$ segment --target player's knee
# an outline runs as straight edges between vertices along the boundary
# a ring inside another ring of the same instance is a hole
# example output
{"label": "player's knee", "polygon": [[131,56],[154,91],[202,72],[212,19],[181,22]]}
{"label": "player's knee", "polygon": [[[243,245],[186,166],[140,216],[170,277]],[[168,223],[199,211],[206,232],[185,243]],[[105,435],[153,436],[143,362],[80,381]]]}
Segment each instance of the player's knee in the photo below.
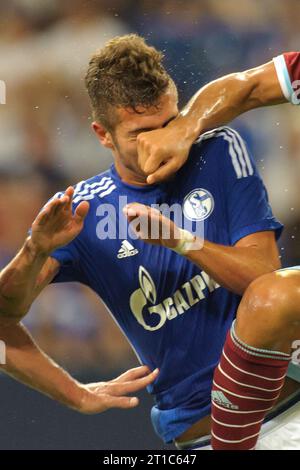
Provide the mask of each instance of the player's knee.
{"label": "player's knee", "polygon": [[267,324],[274,328],[283,327],[287,326],[296,320],[300,320],[300,271],[295,272],[284,270],[267,274],[253,281],[247,289],[244,295],[238,311],[238,320],[240,324],[245,323],[245,325],[253,325],[256,329],[261,324]]}

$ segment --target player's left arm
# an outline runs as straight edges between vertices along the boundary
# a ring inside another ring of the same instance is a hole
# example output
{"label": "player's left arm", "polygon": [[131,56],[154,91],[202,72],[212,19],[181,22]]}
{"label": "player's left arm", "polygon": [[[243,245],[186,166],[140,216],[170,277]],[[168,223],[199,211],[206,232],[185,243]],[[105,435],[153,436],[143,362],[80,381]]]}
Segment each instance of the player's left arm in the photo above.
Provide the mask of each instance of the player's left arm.
{"label": "player's left arm", "polygon": [[284,103],[288,101],[294,104],[300,104],[300,52],[289,52],[276,57],[273,61],[245,71],[230,74],[213,81],[200,89],[183,109],[176,119],[172,121],[164,128],[139,134],[137,140],[140,166],[148,176],[147,183],[155,183],[168,177],[179,169],[186,162],[191,147],[197,137],[207,130],[227,124],[240,115],[252,109]]}
{"label": "player's left arm", "polygon": [[274,231],[266,231],[264,232],[257,232],[240,239],[233,247],[229,246],[224,246],[204,240],[202,250],[189,250],[184,254],[188,259],[198,265],[222,286],[240,295],[242,295],[249,285],[257,278],[265,274],[279,269],[281,266]]}
{"label": "player's left arm", "polygon": [[[274,231],[263,231],[250,234],[238,240],[234,246],[225,246],[204,240],[177,227],[174,222],[164,216],[157,210],[138,203],[134,203],[127,205],[124,211],[130,223],[137,221],[131,227],[142,240],[152,244],[161,245],[173,250],[186,257],[202,269],[222,286],[237,294],[242,295],[251,282],[262,275],[277,270],[281,267]],[[152,227],[159,227],[159,235],[155,238]],[[168,237],[163,236],[168,233]]]}

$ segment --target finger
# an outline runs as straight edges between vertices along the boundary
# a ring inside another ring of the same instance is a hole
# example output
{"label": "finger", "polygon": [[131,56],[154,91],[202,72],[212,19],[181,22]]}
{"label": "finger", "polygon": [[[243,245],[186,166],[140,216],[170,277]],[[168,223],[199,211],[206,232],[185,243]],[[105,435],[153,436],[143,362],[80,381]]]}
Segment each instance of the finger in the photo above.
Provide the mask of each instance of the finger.
{"label": "finger", "polygon": [[35,223],[40,225],[44,225],[49,218],[49,217],[53,217],[54,214],[58,207],[60,207],[61,203],[61,199],[57,198],[56,198],[51,201],[47,203],[37,216],[35,220]]}
{"label": "finger", "polygon": [[67,212],[72,211],[72,199],[74,191],[74,189],[71,185],[60,198],[58,198],[59,203],[55,208],[54,214],[52,215],[63,214],[65,217],[65,211]]}
{"label": "finger", "polygon": [[54,216],[61,215],[65,211],[69,204],[69,197],[65,195],[62,196],[62,197],[58,199],[58,204],[52,209],[51,210],[51,217]]}
{"label": "finger", "polygon": [[143,215],[148,215],[148,207],[145,205],[138,203],[130,203],[123,208],[123,213],[129,218],[134,218],[139,217]]}
{"label": "finger", "polygon": [[139,217],[140,213],[138,208],[127,206],[123,208],[123,213],[127,218],[129,223],[130,223],[138,217]]}
{"label": "finger", "polygon": [[130,225],[130,230],[134,233],[136,237],[145,241],[150,238],[153,239],[159,238],[159,233],[161,222],[161,213],[157,209],[144,205],[136,203],[132,203],[124,208],[124,212],[127,217],[128,221]]}
{"label": "finger", "polygon": [[115,396],[126,395],[143,389],[152,383],[157,377],[159,373],[159,369],[155,369],[154,371],[149,374],[145,377],[137,379],[132,381],[121,383],[115,383],[111,382],[107,384],[107,391]]}
{"label": "finger", "polygon": [[71,200],[74,194],[74,188],[73,186],[69,186],[66,190],[64,194],[71,198]]}
{"label": "finger", "polygon": [[41,226],[45,224],[48,221],[49,217],[49,213],[50,211],[46,208],[39,213],[34,222],[35,225],[39,225]]}
{"label": "finger", "polygon": [[[129,209],[128,212],[127,217],[129,225],[130,223],[131,230],[139,232],[141,228],[141,223],[143,226],[147,226],[148,214],[147,212],[143,210],[139,210],[135,211],[133,209]],[[136,222],[133,225],[132,222]]]}
{"label": "finger", "polygon": [[57,198],[51,201],[46,205],[46,209],[48,210],[49,214],[53,215],[56,211],[58,207],[59,207],[66,202],[66,200],[62,198]]}
{"label": "finger", "polygon": [[72,210],[72,201],[74,193],[74,188],[71,186],[69,186],[66,190],[64,195],[68,197],[69,199],[67,206],[68,211],[69,210]]}
{"label": "finger", "polygon": [[131,369],[120,375],[120,376],[113,380],[113,382],[124,382],[137,379],[145,376],[151,372],[148,366],[142,366],[135,368]]}
{"label": "finger", "polygon": [[150,220],[154,218],[156,218],[161,215],[161,214],[158,209],[144,205],[137,203],[131,203],[124,207],[123,211],[130,221],[138,217],[141,219],[146,218]]}
{"label": "finger", "polygon": [[108,395],[105,397],[104,404],[106,409],[115,408],[127,409],[136,407],[139,403],[139,399],[136,397],[116,397]]}
{"label": "finger", "polygon": [[158,168],[154,173],[150,174],[147,178],[147,182],[148,184],[152,184],[160,182],[165,180],[176,172],[179,168],[177,162],[172,159],[167,162]]}
{"label": "finger", "polygon": [[35,222],[41,222],[45,223],[45,219],[49,219],[49,216],[53,217],[62,207],[63,209],[68,202],[69,204],[69,196],[65,194],[61,197],[57,197],[49,201],[40,212],[36,218]]}
{"label": "finger", "polygon": [[144,165],[143,170],[145,173],[149,175],[157,171],[162,164],[166,162],[166,158],[164,154],[158,150],[154,152],[153,152],[146,161]]}
{"label": "finger", "polygon": [[75,221],[78,223],[82,223],[88,213],[90,205],[89,204],[87,201],[82,201],[77,207],[74,214]]}

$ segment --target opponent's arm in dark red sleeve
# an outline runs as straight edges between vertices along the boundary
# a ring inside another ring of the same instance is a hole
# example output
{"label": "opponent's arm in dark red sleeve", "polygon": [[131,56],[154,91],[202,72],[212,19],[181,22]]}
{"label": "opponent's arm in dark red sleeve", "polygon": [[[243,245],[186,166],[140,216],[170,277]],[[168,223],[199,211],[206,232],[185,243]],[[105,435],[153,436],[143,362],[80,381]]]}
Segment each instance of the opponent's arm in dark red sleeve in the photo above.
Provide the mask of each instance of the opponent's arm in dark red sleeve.
{"label": "opponent's arm in dark red sleeve", "polygon": [[300,104],[300,52],[288,52],[274,58],[274,62],[277,74],[278,79],[283,93],[286,99],[293,104],[298,105]]}
{"label": "opponent's arm in dark red sleeve", "polygon": [[138,150],[138,159],[141,169],[148,175],[147,182],[153,184],[168,178],[177,171],[186,162],[192,145],[198,136],[206,131],[226,124],[245,112],[256,108],[280,104],[289,101],[295,104],[300,104],[300,52],[291,52],[277,57],[267,63],[246,71],[234,73],[220,78],[206,85],[199,90],[176,118],[163,128],[140,133],[137,138]]}

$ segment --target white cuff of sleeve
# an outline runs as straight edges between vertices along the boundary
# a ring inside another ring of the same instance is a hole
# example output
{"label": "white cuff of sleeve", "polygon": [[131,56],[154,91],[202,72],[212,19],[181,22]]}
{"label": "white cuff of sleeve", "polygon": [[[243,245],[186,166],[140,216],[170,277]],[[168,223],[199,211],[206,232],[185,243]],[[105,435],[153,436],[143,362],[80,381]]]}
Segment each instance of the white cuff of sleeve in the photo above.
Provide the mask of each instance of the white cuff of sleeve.
{"label": "white cuff of sleeve", "polygon": [[180,239],[176,247],[172,249],[172,250],[181,255],[185,255],[187,252],[191,250],[193,246],[196,239],[196,238],[193,234],[186,230],[180,229]]}
{"label": "white cuff of sleeve", "polygon": [[291,78],[289,74],[288,68],[285,60],[284,55],[279,55],[273,59],[273,60],[277,74],[278,80],[282,90],[282,92],[286,99],[295,105],[300,105],[300,100],[298,96],[300,92],[293,88],[293,84],[291,82]]}

